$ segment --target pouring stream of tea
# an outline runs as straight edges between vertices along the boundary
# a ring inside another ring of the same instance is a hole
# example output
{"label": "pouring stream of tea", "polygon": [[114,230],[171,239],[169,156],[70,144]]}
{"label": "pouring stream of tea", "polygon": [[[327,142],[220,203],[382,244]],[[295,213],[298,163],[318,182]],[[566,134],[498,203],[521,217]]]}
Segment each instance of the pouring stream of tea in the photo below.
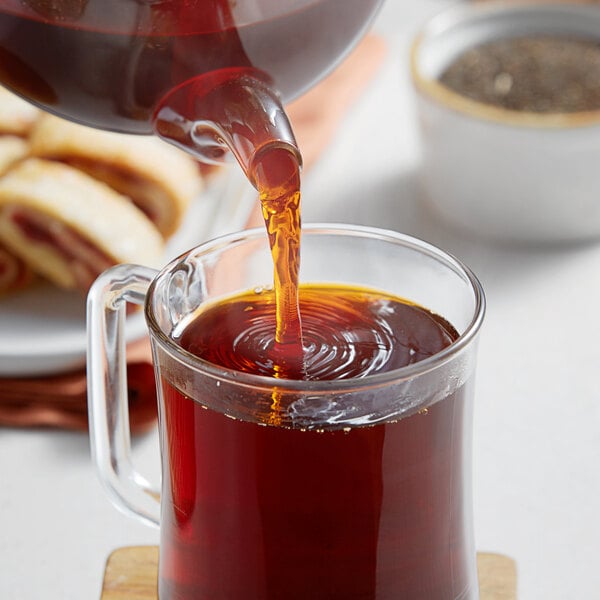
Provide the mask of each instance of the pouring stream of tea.
{"label": "pouring stream of tea", "polygon": [[284,377],[289,370],[295,373],[301,372],[303,351],[301,321],[298,292],[299,277],[301,221],[300,214],[300,167],[295,155],[284,149],[273,148],[264,154],[256,164],[254,175],[255,181],[260,194],[261,207],[269,239],[274,265],[274,286],[276,309],[276,325],[274,354],[278,363],[274,365],[275,376]]}

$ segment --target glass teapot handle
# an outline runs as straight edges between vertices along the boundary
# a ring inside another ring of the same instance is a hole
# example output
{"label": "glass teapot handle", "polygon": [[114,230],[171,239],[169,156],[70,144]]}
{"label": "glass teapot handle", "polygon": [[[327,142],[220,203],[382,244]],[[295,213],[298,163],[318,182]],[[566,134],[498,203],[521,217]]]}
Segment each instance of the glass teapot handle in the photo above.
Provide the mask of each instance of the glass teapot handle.
{"label": "glass teapot handle", "polygon": [[91,449],[94,462],[100,479],[117,508],[128,514],[132,514],[150,525],[158,526],[160,518],[160,494],[145,478],[136,471],[132,462],[128,404],[125,327],[126,303],[143,304],[150,284],[158,273],[154,269],[136,265],[118,265],[101,274],[89,290],[87,304],[87,333],[88,337],[87,360],[88,401]]}

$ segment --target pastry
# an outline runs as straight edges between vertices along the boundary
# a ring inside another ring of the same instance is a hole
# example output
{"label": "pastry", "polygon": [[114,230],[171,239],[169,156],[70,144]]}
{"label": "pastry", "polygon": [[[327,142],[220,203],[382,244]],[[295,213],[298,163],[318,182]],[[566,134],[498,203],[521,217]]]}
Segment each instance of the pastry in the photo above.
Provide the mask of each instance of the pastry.
{"label": "pastry", "polygon": [[[27,287],[35,278],[33,273],[26,263],[16,256],[0,242],[0,297],[11,292]],[[17,162],[27,156],[28,150],[28,144],[24,139],[15,135],[0,135],[0,177]],[[3,111],[0,106],[0,113]]]}
{"label": "pastry", "polygon": [[28,143],[26,139],[41,111],[32,105],[0,86],[0,177],[14,164],[28,155]]}
{"label": "pastry", "polygon": [[41,113],[41,111],[33,105],[10,92],[4,88],[0,86],[0,135],[12,135],[26,137],[29,133]]}
{"label": "pastry", "polygon": [[14,164],[28,155],[28,144],[26,140],[20,137],[11,135],[0,136],[0,177],[14,165]]}
{"label": "pastry", "polygon": [[9,171],[0,181],[0,241],[15,255],[19,257],[36,272],[59,286],[87,291],[88,287],[99,274],[112,265],[123,262],[159,266],[163,257],[164,243],[161,235],[148,218],[124,197],[104,184],[65,164],[32,158],[28,158]]}
{"label": "pastry", "polygon": [[31,152],[34,156],[63,162],[79,169],[104,182],[120,193],[126,196],[152,220],[166,239],[176,231],[191,200],[202,188],[202,178],[196,161],[183,152],[156,138],[119,134],[96,130],[59,119],[50,115],[44,115],[37,123],[30,136]]}
{"label": "pastry", "polygon": [[27,266],[25,262],[16,256],[7,248],[0,243],[0,298],[4,295],[27,287],[35,278],[32,270]]}

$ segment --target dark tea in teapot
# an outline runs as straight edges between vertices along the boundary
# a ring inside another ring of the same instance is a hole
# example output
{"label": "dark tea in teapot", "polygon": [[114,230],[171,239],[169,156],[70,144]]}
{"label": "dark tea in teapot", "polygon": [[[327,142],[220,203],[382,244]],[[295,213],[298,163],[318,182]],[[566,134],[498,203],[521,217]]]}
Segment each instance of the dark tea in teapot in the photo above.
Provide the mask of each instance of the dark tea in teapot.
{"label": "dark tea in teapot", "polygon": [[259,70],[269,76],[278,92],[287,100],[298,95],[317,81],[362,33],[381,0],[260,0],[256,2],[232,2],[228,0],[63,0],[51,2],[44,0],[0,0],[0,81],[7,87],[52,112],[95,127],[133,133],[152,133],[152,116],[164,96],[179,85],[206,73],[241,69]]}

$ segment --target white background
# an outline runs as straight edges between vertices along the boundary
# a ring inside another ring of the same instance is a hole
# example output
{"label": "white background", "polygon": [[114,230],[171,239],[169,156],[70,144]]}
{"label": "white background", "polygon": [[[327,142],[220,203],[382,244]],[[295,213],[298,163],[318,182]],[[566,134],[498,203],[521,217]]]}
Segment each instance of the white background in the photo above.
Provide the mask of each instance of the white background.
{"label": "white background", "polygon": [[[414,172],[418,164],[418,135],[407,67],[408,42],[426,17],[448,4],[440,0],[388,0],[375,26],[389,41],[389,58],[375,81],[347,117],[335,141],[306,179],[304,187],[304,221],[342,221],[381,226],[418,235],[458,255],[479,275],[488,296],[488,312],[480,343],[474,438],[475,531],[478,550],[510,554],[518,563],[519,600],[600,599],[600,382],[600,348],[596,341],[600,333],[600,245],[563,248],[501,248],[448,231],[421,210]],[[8,600],[81,600],[99,598],[105,561],[111,551],[121,546],[158,543],[158,533],[117,512],[106,498],[91,467],[87,436],[78,433],[0,429],[0,598]],[[159,468],[155,434],[136,439],[134,453],[141,472],[156,476]]]}

